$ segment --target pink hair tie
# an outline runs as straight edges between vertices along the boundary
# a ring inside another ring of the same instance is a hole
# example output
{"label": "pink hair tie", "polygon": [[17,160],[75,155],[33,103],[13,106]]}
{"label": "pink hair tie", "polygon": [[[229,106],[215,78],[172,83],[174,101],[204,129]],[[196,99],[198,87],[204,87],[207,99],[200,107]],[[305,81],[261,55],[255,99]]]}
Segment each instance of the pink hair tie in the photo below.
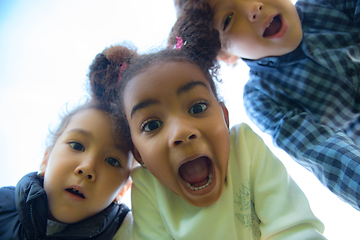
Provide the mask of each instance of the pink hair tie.
{"label": "pink hair tie", "polygon": [[118,82],[120,82],[120,79],[121,81],[123,71],[127,68],[127,63],[125,62],[124,61],[121,65],[118,76]]}
{"label": "pink hair tie", "polygon": [[183,39],[180,37],[176,36],[177,41],[176,45],[171,45],[170,47],[175,49],[176,50],[180,50],[183,45],[185,46],[187,42],[188,41],[183,42]]}

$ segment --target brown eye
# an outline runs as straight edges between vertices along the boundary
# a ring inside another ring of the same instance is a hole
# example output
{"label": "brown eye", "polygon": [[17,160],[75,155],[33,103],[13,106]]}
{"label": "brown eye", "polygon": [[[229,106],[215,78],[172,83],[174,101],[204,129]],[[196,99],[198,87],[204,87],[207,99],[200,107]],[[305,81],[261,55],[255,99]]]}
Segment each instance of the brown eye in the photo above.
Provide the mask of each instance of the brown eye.
{"label": "brown eye", "polygon": [[71,148],[77,151],[85,151],[85,150],[84,146],[80,143],[76,142],[70,142],[69,144]]}
{"label": "brown eye", "polygon": [[224,23],[223,30],[224,31],[230,22],[232,18],[233,14],[229,14],[231,15],[227,16],[227,18],[226,18]]}
{"label": "brown eye", "polygon": [[150,132],[155,130],[159,128],[160,126],[161,128],[162,123],[161,121],[155,120],[151,120],[146,122],[141,126],[141,130],[145,132]]}
{"label": "brown eye", "polygon": [[189,111],[190,114],[198,114],[204,112],[207,108],[208,107],[207,104],[203,103],[197,103],[193,105]]}
{"label": "brown eye", "polygon": [[120,166],[121,166],[120,162],[116,159],[111,157],[107,158],[104,160],[110,164],[110,165],[115,167]]}

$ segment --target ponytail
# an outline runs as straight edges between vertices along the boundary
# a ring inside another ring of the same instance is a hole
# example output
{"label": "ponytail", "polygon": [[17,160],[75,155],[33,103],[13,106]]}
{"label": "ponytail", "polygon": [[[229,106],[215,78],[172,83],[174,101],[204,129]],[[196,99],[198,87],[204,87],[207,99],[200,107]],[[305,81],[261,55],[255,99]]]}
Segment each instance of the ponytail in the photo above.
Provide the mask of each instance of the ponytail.
{"label": "ponytail", "polygon": [[176,22],[171,31],[169,36],[168,43],[169,46],[173,46],[177,43],[179,36],[186,44],[178,51],[183,51],[187,55],[203,69],[209,71],[213,76],[216,75],[218,68],[217,56],[221,48],[221,44],[219,32],[213,27],[213,23],[212,21],[213,17],[210,6],[207,4],[203,4],[201,8],[191,9],[183,12]]}

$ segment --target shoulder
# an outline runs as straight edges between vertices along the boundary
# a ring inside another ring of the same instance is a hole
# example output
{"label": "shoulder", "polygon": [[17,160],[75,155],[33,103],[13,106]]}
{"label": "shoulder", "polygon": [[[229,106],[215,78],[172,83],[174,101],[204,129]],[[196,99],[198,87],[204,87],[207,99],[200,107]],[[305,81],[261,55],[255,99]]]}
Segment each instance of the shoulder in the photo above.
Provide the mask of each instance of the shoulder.
{"label": "shoulder", "polygon": [[231,129],[230,131],[231,141],[237,140],[236,142],[242,141],[243,142],[249,142],[249,144],[251,144],[257,142],[263,143],[262,139],[256,134],[250,126],[245,123],[239,123],[241,124],[234,125]]}
{"label": "shoulder", "polygon": [[20,230],[21,226],[21,224],[19,220],[19,216],[17,212],[16,204],[15,199],[15,187],[10,186],[12,187],[4,187],[0,188],[0,236],[4,238],[5,239],[14,239],[18,237],[17,235]]}
{"label": "shoulder", "polygon": [[131,172],[131,177],[133,181],[133,185],[142,184],[140,183],[145,183],[148,185],[153,185],[156,180],[156,178],[146,169],[142,167],[135,167]]}
{"label": "shoulder", "polygon": [[132,213],[133,212],[129,211],[123,221],[120,227],[113,237],[113,239],[124,240],[128,240],[132,239],[132,235],[133,219]]}
{"label": "shoulder", "polygon": [[231,154],[241,166],[254,166],[259,163],[262,163],[264,159],[269,157],[273,157],[273,155],[261,137],[256,133],[255,133],[251,127],[244,123],[233,126],[232,130],[231,128],[230,135],[231,145],[230,152]]}
{"label": "shoulder", "polygon": [[15,188],[14,186],[10,186],[8,187],[4,187],[0,188],[0,214],[5,211],[12,210],[16,210],[15,199]]}

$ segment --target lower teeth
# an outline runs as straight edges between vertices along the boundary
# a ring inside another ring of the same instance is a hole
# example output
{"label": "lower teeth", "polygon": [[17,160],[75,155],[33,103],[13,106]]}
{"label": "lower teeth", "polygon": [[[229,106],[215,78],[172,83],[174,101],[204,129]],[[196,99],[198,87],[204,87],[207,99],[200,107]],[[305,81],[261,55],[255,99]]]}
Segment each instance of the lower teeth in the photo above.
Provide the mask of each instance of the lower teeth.
{"label": "lower teeth", "polygon": [[210,185],[210,184],[212,181],[213,174],[213,170],[211,169],[209,174],[208,179],[205,185],[198,187],[194,187],[189,183],[183,179],[182,179],[183,181],[190,189],[195,191],[203,189]]}

